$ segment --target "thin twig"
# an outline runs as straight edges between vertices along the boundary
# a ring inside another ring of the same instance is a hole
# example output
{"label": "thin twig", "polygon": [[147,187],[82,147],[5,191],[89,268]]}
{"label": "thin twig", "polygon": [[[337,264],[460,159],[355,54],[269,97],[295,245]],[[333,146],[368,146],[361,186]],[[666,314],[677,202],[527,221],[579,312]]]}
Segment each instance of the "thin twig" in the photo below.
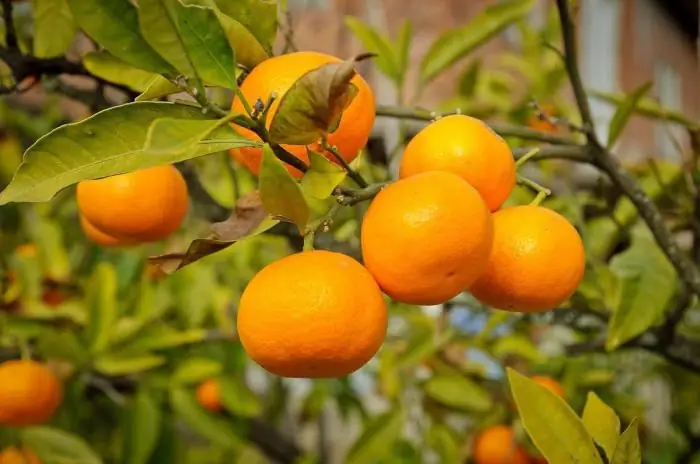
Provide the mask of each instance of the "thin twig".
{"label": "thin twig", "polygon": [[12,50],[19,51],[18,42],[13,16],[13,0],[2,0],[3,14],[3,18],[5,25],[5,43],[8,49]]}
{"label": "thin twig", "polygon": [[388,184],[381,183],[379,184],[372,184],[361,190],[356,190],[339,187],[336,189],[334,193],[338,202],[343,205],[347,206],[351,206],[373,198]]}
{"label": "thin twig", "polygon": [[[563,145],[551,145],[547,146],[539,147],[537,153],[532,156],[531,161],[554,160],[562,160],[579,163],[586,163],[590,164],[592,160],[588,153],[587,147],[582,145],[573,145],[569,146]],[[531,148],[519,148],[512,151],[518,161],[529,152],[533,149]]]}
{"label": "thin twig", "polygon": [[322,141],[322,147],[332,155],[340,165],[344,168],[348,175],[359,187],[364,188],[368,187],[368,182],[356,171],[352,168],[342,156],[336,147],[329,144],[324,138]]}

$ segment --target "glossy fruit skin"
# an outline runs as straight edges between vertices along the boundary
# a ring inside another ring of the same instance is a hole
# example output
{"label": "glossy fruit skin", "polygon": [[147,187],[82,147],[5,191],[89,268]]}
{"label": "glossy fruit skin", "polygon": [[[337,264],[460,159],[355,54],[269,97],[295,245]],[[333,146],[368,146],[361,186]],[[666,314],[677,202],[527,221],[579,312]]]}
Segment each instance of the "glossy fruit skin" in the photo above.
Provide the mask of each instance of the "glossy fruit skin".
{"label": "glossy fruit skin", "polygon": [[536,382],[545,387],[558,396],[564,399],[565,395],[565,392],[561,384],[556,380],[550,377],[540,376],[533,376],[532,379]]}
{"label": "glossy fruit skin", "polygon": [[429,171],[400,180],[384,188],[371,203],[364,217],[361,228],[361,244],[364,263],[384,292],[396,301],[412,304],[429,305],[444,303],[464,291],[485,270],[493,240],[493,225],[490,212],[477,191],[456,174],[440,171]]}
{"label": "glossy fruit skin", "polygon": [[[340,58],[313,51],[301,51],[272,57],[256,66],[246,78],[240,88],[247,101],[252,105],[259,99],[265,103],[273,92],[278,94],[267,116],[266,123],[268,129],[283,96],[296,81],[308,72],[327,64],[340,62]],[[338,128],[328,136],[328,143],[336,147],[347,162],[354,160],[368,141],[375,120],[375,98],[370,86],[358,73],[351,81],[359,91],[344,111]],[[258,175],[262,156],[261,148],[248,147],[230,150],[232,156],[256,175]],[[308,164],[308,154],[305,146],[284,144],[284,148],[295,156]],[[240,98],[235,98],[232,105],[232,111],[238,113],[246,113]],[[249,130],[233,125],[235,130],[249,138],[259,140],[258,136]],[[300,176],[301,172],[290,166],[286,166],[294,176]],[[308,147],[322,153],[319,143],[313,143]],[[330,159],[336,161],[329,153],[325,155]]]}
{"label": "glossy fruit skin", "polygon": [[211,412],[219,412],[222,410],[222,406],[220,392],[220,384],[214,379],[208,379],[199,385],[196,391],[196,399],[200,405]]}
{"label": "glossy fruit skin", "polygon": [[238,311],[238,332],[244,349],[253,360],[271,373],[282,377],[305,378],[334,378],[346,376],[366,364],[377,352],[384,340],[387,328],[387,308],[379,287],[366,269],[351,257],[330,251],[316,250],[293,254],[266,266],[251,280],[242,295]]}
{"label": "glossy fruit skin", "polygon": [[184,179],[178,170],[172,165],[164,165],[144,169],[101,179],[80,182],[77,187],[77,201],[80,212],[90,224],[103,233],[121,240],[148,242],[163,240],[179,228],[188,210],[188,190]]}
{"label": "glossy fruit skin", "polygon": [[583,278],[586,259],[582,240],[575,228],[561,215],[545,207],[525,205],[502,209],[494,214],[495,237],[491,256],[486,270],[469,290],[479,301],[498,309],[520,312],[541,312],[551,310],[565,302],[574,292]]}
{"label": "glossy fruit skin", "polygon": [[447,171],[458,175],[468,182],[479,192],[491,211],[495,211],[504,203],[515,187],[516,173],[514,157],[506,142],[481,120],[463,115],[449,115],[441,118],[422,129],[406,146],[400,166],[400,178],[405,178],[420,173],[433,170]]}
{"label": "glossy fruit skin", "polygon": [[61,403],[63,395],[62,385],[57,377],[46,367],[42,364],[31,360],[11,360],[0,364],[0,425],[18,427],[42,424],[51,418]]}
{"label": "glossy fruit skin", "polygon": [[498,425],[483,430],[475,439],[473,445],[473,458],[475,464],[529,464],[529,459],[527,454],[524,449],[517,444],[515,438],[513,430],[509,427],[504,425]]}
{"label": "glossy fruit skin", "polygon": [[42,461],[31,451],[25,448],[21,449],[13,446],[4,449],[0,454],[0,464],[42,464]]}
{"label": "glossy fruit skin", "polygon": [[88,239],[97,244],[104,247],[117,247],[131,245],[137,243],[133,240],[116,238],[100,230],[89,222],[83,215],[80,215],[80,225],[83,232]]}

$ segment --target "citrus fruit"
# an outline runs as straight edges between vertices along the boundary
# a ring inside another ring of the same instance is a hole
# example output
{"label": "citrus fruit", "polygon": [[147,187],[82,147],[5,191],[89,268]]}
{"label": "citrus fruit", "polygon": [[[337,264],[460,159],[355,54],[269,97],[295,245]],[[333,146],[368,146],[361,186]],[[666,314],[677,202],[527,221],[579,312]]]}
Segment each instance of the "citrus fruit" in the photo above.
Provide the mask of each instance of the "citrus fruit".
{"label": "citrus fruit", "polygon": [[88,239],[99,245],[106,247],[114,247],[128,245],[136,243],[135,241],[127,239],[120,239],[112,236],[98,229],[93,225],[82,215],[80,215],[80,225],[83,232]]}
{"label": "citrus fruit", "polygon": [[53,415],[62,401],[62,387],[60,382],[53,372],[42,364],[29,360],[11,360],[0,364],[0,425],[9,426],[26,426],[40,424],[49,420]]}
{"label": "citrus fruit", "polygon": [[[254,68],[239,88],[247,101],[251,106],[259,99],[265,103],[273,92],[278,94],[267,115],[266,126],[269,127],[284,95],[296,81],[309,72],[326,64],[342,62],[337,57],[313,51],[301,51],[272,57],[264,61]],[[358,92],[344,111],[337,129],[328,135],[328,143],[336,147],[343,158],[348,162],[353,161],[367,142],[373,126],[375,117],[375,99],[369,84],[357,73],[351,81],[357,88]],[[259,171],[262,154],[261,148],[253,147],[246,147],[231,150],[232,157],[257,175]],[[307,148],[301,145],[282,145],[285,149],[304,162],[309,163]],[[231,111],[239,113],[246,112],[240,98],[234,98]],[[234,129],[248,138],[259,140],[258,136],[247,129],[233,125]],[[308,147],[319,152],[324,152],[316,141]],[[302,175],[297,169],[287,166],[291,173],[297,176]],[[330,154],[326,154],[329,159],[336,161]]]}
{"label": "citrus fruit", "polygon": [[219,412],[222,408],[219,383],[213,379],[208,379],[199,385],[196,391],[196,398],[199,404],[211,412]]}
{"label": "citrus fruit", "polygon": [[33,258],[37,256],[37,248],[35,244],[31,243],[26,243],[16,247],[16,251],[18,255],[28,258]]}
{"label": "citrus fruit", "polygon": [[541,104],[540,109],[542,114],[546,118],[542,118],[537,114],[531,114],[528,118],[527,125],[534,130],[551,133],[557,132],[558,129],[556,125],[551,122],[548,118],[555,116],[556,110],[554,106],[550,104]]}
{"label": "citrus fruit", "polygon": [[529,460],[528,456],[524,449],[517,444],[513,430],[509,427],[504,425],[500,425],[487,428],[480,432],[475,439],[473,445],[473,456],[475,464],[528,464]]}
{"label": "citrus fruit", "polygon": [[585,252],[581,238],[575,228],[562,215],[543,207],[526,205],[502,209],[493,215],[495,235],[492,251],[487,268],[469,290],[480,301],[495,308],[520,312],[540,312],[553,309],[567,300],[573,293],[582,279],[585,268]]}
{"label": "citrus fruit", "polygon": [[493,238],[493,226],[490,212],[477,191],[456,174],[440,171],[430,171],[400,180],[384,188],[371,203],[364,217],[361,228],[361,244],[364,263],[383,291],[395,300],[411,304],[432,305],[445,302],[465,290],[485,270]]}
{"label": "citrus fruit", "polygon": [[515,158],[506,142],[481,120],[464,115],[451,115],[440,118],[419,131],[406,146],[400,166],[400,178],[405,178],[423,172],[436,170],[452,172],[466,180],[479,192],[491,211],[497,210],[505,201],[514,189],[516,178]]}
{"label": "citrus fruit", "polygon": [[[77,201],[80,212],[87,222],[102,233],[120,240],[149,242],[161,240],[169,236],[179,228],[188,210],[188,193],[187,186],[180,172],[173,165],[163,165],[144,169],[105,178],[80,182],[77,187]],[[110,243],[108,239],[91,230],[91,238]]]}
{"label": "citrus fruit", "polygon": [[564,390],[561,384],[556,380],[550,377],[540,376],[533,376],[532,380],[545,387],[558,396],[564,398],[565,394]]}
{"label": "citrus fruit", "polygon": [[252,359],[271,373],[282,377],[329,378],[346,376],[366,364],[380,348],[387,331],[387,309],[379,288],[373,278],[361,264],[346,255],[329,251],[315,250],[293,254],[266,266],[251,280],[242,295],[238,311],[238,331],[243,347]]}
{"label": "citrus fruit", "polygon": [[5,449],[0,453],[0,464],[42,464],[38,457],[30,450],[23,448],[18,448],[13,446]]}

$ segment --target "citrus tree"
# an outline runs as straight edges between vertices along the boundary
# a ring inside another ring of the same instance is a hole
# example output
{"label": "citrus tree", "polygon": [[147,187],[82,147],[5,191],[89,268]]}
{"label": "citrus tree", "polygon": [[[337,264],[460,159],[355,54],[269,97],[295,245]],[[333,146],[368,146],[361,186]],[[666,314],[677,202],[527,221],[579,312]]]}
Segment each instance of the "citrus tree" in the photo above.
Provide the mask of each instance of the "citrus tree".
{"label": "citrus tree", "polygon": [[[627,95],[601,95],[584,88],[578,71],[574,4],[558,0],[542,30],[524,22],[533,1],[511,0],[487,8],[462,27],[441,34],[418,64],[409,62],[413,28],[406,21],[393,38],[352,17],[345,21],[367,52],[347,59],[296,49],[284,4],[266,0],[35,0],[30,2],[2,0],[4,25],[0,49],[4,68],[0,170],[0,464],[11,463],[432,462],[517,463],[592,463],[691,462],[700,447],[695,394],[698,384],[697,297],[700,293],[700,208],[697,199],[700,128],[696,122],[658,106],[648,95],[650,83]],[[685,128],[692,143],[682,166],[655,161],[624,167],[612,151],[633,113]],[[434,112],[413,105],[438,75],[463,64],[457,94]],[[399,119],[400,143],[383,158],[365,149],[376,117]],[[496,69],[487,69],[473,52],[511,26],[523,39],[519,51],[499,54]],[[367,59],[397,87],[397,105],[378,107],[372,89],[355,68]],[[588,104],[592,95],[618,106],[605,140],[600,140]],[[67,98],[85,103],[92,115],[69,122],[56,106]],[[23,107],[22,94],[42,88],[43,111]],[[95,45],[75,59],[70,48],[78,35]],[[407,86],[408,69],[418,68],[418,85]],[[284,38],[284,52],[273,51],[276,37]]]}

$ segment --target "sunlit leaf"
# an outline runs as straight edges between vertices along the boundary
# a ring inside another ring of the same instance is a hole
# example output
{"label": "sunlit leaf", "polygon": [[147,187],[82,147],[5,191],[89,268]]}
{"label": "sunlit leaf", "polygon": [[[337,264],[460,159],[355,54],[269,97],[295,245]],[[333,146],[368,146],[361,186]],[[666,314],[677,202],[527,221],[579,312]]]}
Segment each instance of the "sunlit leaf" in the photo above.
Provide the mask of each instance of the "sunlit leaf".
{"label": "sunlit leaf", "polygon": [[476,412],[486,412],[492,407],[492,401],[489,392],[475,383],[460,375],[451,375],[436,375],[429,379],[423,386],[424,392],[432,399],[446,406],[461,410]]}
{"label": "sunlit leaf", "polygon": [[334,190],[345,178],[347,174],[345,170],[335,163],[331,162],[328,158],[317,152],[309,150],[310,168],[304,175],[301,181],[301,188],[304,193],[312,198],[321,199],[325,199],[331,196]]}
{"label": "sunlit leaf", "polygon": [[145,70],[156,73],[174,73],[174,69],[158,55],[143,37],[139,26],[137,8],[128,0],[93,1],[77,0],[67,0],[74,17],[81,29],[113,55],[130,64]]}
{"label": "sunlit leaf", "polygon": [[137,356],[128,355],[106,354],[97,357],[94,363],[95,369],[99,372],[106,375],[113,376],[134,374],[149,370],[164,364],[166,360],[163,356],[151,355],[135,355]]}
{"label": "sunlit leaf", "polygon": [[639,102],[652,87],[652,82],[650,81],[639,87],[634,91],[628,95],[624,102],[619,105],[610,123],[607,145],[608,148],[612,148],[619,137],[622,133]]}
{"label": "sunlit leaf", "polygon": [[433,44],[423,59],[420,66],[420,77],[423,84],[427,83],[459,60],[503,31],[513,23],[524,17],[532,7],[533,0],[511,0],[499,2],[485,9],[467,24],[461,27],[449,30],[439,37]]}
{"label": "sunlit leaf", "polygon": [[262,405],[260,401],[254,393],[249,388],[240,377],[225,376],[217,379],[220,385],[221,399],[224,406],[227,410],[236,415],[247,417],[254,417],[259,415],[262,411]]}
{"label": "sunlit leaf", "polygon": [[589,392],[582,416],[582,420],[586,428],[595,441],[603,448],[608,459],[611,459],[620,435],[620,420],[615,411],[606,404],[593,392]]}
{"label": "sunlit leaf", "polygon": [[550,463],[604,464],[594,444],[583,423],[566,402],[547,388],[515,371],[511,368],[507,368],[511,391],[515,400],[524,428],[538,449]]}
{"label": "sunlit leaf", "polygon": [[142,101],[157,100],[157,99],[182,92],[182,90],[170,81],[164,78],[160,79],[156,79],[150,82],[148,86],[134,100],[138,102]]}
{"label": "sunlit leaf", "polygon": [[460,462],[460,444],[458,440],[449,428],[445,425],[438,424],[431,427],[428,432],[428,439],[431,447],[438,455],[441,463],[455,463]]}
{"label": "sunlit leaf", "polygon": [[379,368],[378,379],[382,394],[390,400],[394,400],[400,392],[401,384],[400,372],[396,367],[396,355],[394,351],[390,350],[383,350],[379,356]]}
{"label": "sunlit leaf", "polygon": [[667,308],[676,290],[677,282],[674,268],[657,245],[653,238],[646,234],[635,234],[631,247],[611,260],[611,270],[619,279],[617,299],[613,315],[609,324],[606,349],[612,350],[641,333],[658,322]]}
{"label": "sunlit leaf", "polygon": [[[691,119],[679,112],[663,107],[655,100],[649,97],[642,97],[634,108],[634,112],[646,117],[680,124],[686,127],[697,127],[697,122]],[[587,94],[597,99],[611,103],[618,107],[624,105],[628,98],[628,95],[602,92],[592,89],[587,89]]]}
{"label": "sunlit leaf", "polygon": [[638,419],[634,418],[630,424],[620,436],[616,446],[611,460],[611,464],[641,464],[642,460],[641,449],[638,432]]}
{"label": "sunlit leaf", "polygon": [[196,358],[189,358],[181,361],[178,365],[173,375],[173,382],[185,385],[198,383],[217,376],[222,372],[223,366],[221,362],[208,358],[198,357]]}
{"label": "sunlit leaf", "polygon": [[533,362],[539,362],[543,360],[543,356],[540,352],[535,344],[527,337],[520,335],[510,335],[499,339],[494,344],[492,350],[495,357],[502,360],[510,356],[517,356]]}
{"label": "sunlit leaf", "polygon": [[282,97],[277,110],[270,124],[269,138],[271,142],[298,145],[307,145],[334,131],[337,127],[343,112],[350,103],[357,93],[358,89],[351,81],[356,74],[354,67],[355,59],[345,61],[326,64],[308,72],[298,79]]}
{"label": "sunlit leaf", "polygon": [[71,433],[53,427],[43,426],[20,429],[19,431],[22,444],[35,453],[40,460],[48,464],[62,462],[69,463],[92,464],[102,464],[102,460],[90,447],[82,438]]}
{"label": "sunlit leaf", "polygon": [[370,423],[366,426],[358,440],[352,445],[345,462],[348,464],[364,464],[372,462],[381,462],[382,458],[386,457],[391,455],[392,447],[400,435],[403,425],[403,415],[400,409],[396,408],[392,410],[372,419]]}
{"label": "sunlit leaf", "polygon": [[128,409],[127,416],[126,433],[124,449],[124,462],[131,464],[146,464],[150,462],[150,458],[157,444],[161,429],[161,410],[159,406],[146,390],[140,389],[133,399]]}
{"label": "sunlit leaf", "polygon": [[[200,147],[205,145],[213,150],[220,151],[248,146],[252,146],[250,140],[240,135],[232,129],[225,118],[217,120],[200,120],[169,118],[155,119],[149,128],[146,138],[144,150],[149,154],[166,155],[182,154],[197,151]],[[216,139],[211,141],[210,136],[216,131]]]}
{"label": "sunlit leaf", "polygon": [[92,51],[83,55],[83,63],[86,69],[93,75],[114,83],[124,85],[138,92],[143,92],[152,87],[158,87],[168,91],[170,93],[176,93],[180,91],[176,86],[162,76],[133,66],[123,61],[111,54],[105,51]]}
{"label": "sunlit leaf", "polygon": [[413,29],[412,24],[409,20],[405,19],[400,28],[396,44],[397,58],[400,73],[402,77],[402,81],[405,80],[405,76],[410,64],[410,52],[413,35]]}
{"label": "sunlit leaf", "polygon": [[[378,69],[396,83],[400,83],[402,75],[402,64],[401,59],[393,48],[389,38],[370,25],[352,16],[347,16],[345,19],[345,24],[359,40],[366,51],[377,54],[374,62]],[[404,36],[402,46],[407,48],[406,43],[411,43]],[[406,48],[401,48],[402,58],[406,52]],[[402,33],[406,34],[406,30]]]}
{"label": "sunlit leaf", "polygon": [[[223,0],[215,0],[216,4],[222,13],[235,20],[247,29],[256,39],[269,57],[272,53],[272,49],[277,33],[277,2],[273,0],[239,0],[235,1]],[[238,51],[244,44],[249,46],[251,43],[245,42],[234,48]]]}
{"label": "sunlit leaf", "polygon": [[89,316],[88,337],[90,348],[93,353],[97,353],[107,348],[111,332],[118,316],[117,311],[117,282],[115,270],[108,262],[101,262],[96,267],[91,278],[86,298],[89,311]]}
{"label": "sunlit leaf", "polygon": [[38,347],[41,353],[50,358],[68,361],[78,366],[80,366],[88,360],[86,349],[81,343],[74,331],[56,329],[44,330],[38,340]]}
{"label": "sunlit leaf", "polygon": [[72,14],[66,0],[34,0],[32,9],[34,16],[34,39],[33,44],[35,57],[44,58],[59,56],[64,54],[72,44],[76,36],[77,28]]}
{"label": "sunlit leaf", "polygon": [[259,184],[260,198],[264,209],[274,217],[287,220],[293,223],[303,232],[307,224],[309,216],[309,209],[299,185],[280,160],[277,159],[268,144],[264,146],[259,178]]}

